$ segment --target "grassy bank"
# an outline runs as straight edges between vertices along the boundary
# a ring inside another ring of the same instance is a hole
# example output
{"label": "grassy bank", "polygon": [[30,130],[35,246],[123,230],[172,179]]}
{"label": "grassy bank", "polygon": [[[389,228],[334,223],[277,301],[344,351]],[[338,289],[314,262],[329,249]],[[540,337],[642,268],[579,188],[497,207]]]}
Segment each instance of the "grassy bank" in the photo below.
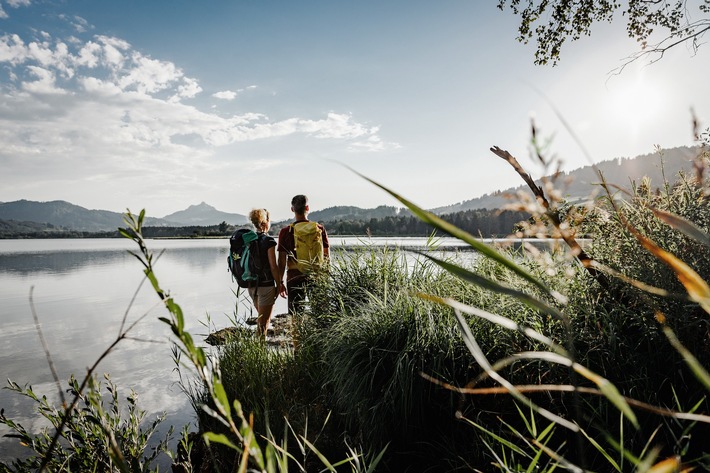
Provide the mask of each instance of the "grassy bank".
{"label": "grassy bank", "polygon": [[[687,421],[650,406],[680,412],[708,412],[707,387],[696,377],[666,331],[672,331],[702,366],[710,366],[709,316],[698,303],[690,299],[676,272],[645,247],[633,232],[645,235],[689,265],[704,280],[710,279],[710,255],[707,244],[656,217],[667,211],[694,224],[707,235],[710,211],[703,187],[684,177],[674,186],[666,186],[658,194],[641,184],[622,202],[600,201],[586,212],[580,230],[595,237],[587,251],[604,277],[595,276],[562,246],[542,252],[501,249],[501,253],[540,284],[534,284],[502,263],[482,256],[463,264],[455,259],[440,264],[422,255],[413,256],[392,248],[365,248],[334,259],[328,273],[317,279],[310,291],[310,307],[296,319],[296,352],[272,353],[251,338],[236,340],[222,351],[221,365],[235,367],[227,391],[281,433],[286,416],[294,430],[318,429],[327,417],[330,425],[319,439],[322,448],[336,455],[345,441],[374,453],[386,448],[383,471],[433,471],[463,469],[505,463],[513,470],[557,465],[560,457],[587,469],[633,471],[645,460],[678,456],[688,462],[710,468],[707,422]],[[526,402],[502,391],[472,354],[450,305],[434,302],[438,298],[447,298],[499,317],[497,324],[474,315],[462,315],[485,359],[501,363],[497,372],[508,382],[533,392]],[[574,432],[541,415],[543,409],[577,425]],[[595,375],[544,355],[551,352],[564,355]],[[511,291],[519,291],[551,307],[546,311]],[[615,385],[619,395],[606,394],[598,389],[603,384]],[[463,387],[479,389],[476,395],[460,393]],[[633,406],[631,419],[618,406]],[[461,279],[473,273],[478,285]],[[544,449],[531,441],[540,435]],[[266,433],[267,425],[262,420],[257,429]],[[447,263],[463,265],[463,269],[448,268]],[[548,344],[530,332],[549,338]]]}

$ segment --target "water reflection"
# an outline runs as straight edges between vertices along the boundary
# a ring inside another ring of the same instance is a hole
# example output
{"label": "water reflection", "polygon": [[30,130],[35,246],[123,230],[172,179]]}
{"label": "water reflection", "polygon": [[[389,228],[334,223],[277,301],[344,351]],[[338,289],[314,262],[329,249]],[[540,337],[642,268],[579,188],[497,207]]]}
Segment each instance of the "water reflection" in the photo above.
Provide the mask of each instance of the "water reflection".
{"label": "water reflection", "polygon": [[[147,314],[131,333],[133,337],[154,343],[125,340],[100,364],[97,374],[109,373],[125,396],[133,389],[139,394],[138,403],[152,418],[164,411],[168,413],[165,429],[171,424],[180,426],[192,422],[194,415],[187,399],[176,384],[178,379],[171,356],[168,327],[157,319],[166,314],[158,298],[146,283],[130,303],[143,278],[141,264],[127,252],[123,242],[106,240],[101,242],[87,240],[85,250],[75,247],[76,243],[34,240],[20,243],[0,241],[0,342],[4,348],[0,354],[0,380],[12,379],[22,385],[30,384],[36,392],[56,401],[58,396],[34,325],[30,303],[30,288],[33,288],[33,302],[59,376],[64,384],[72,373],[79,377],[117,337],[124,315],[129,324]],[[155,266],[160,285],[169,289],[185,312],[187,328],[199,339],[209,331],[202,325],[208,312],[217,327],[226,326],[234,310],[233,284],[227,272],[225,240],[186,243],[158,242],[150,247],[157,253],[165,249]],[[42,425],[42,419],[32,414],[33,403],[3,388],[0,392],[0,405],[7,415],[33,430]],[[7,460],[23,452],[15,440],[0,438],[0,459]],[[9,432],[3,425],[0,435]]]}
{"label": "water reflection", "polygon": [[125,251],[106,251],[84,252],[73,251],[64,253],[24,253],[0,254],[0,273],[14,273],[25,276],[35,273],[64,274],[78,270],[85,266],[106,265],[112,265],[129,258],[134,258]]}

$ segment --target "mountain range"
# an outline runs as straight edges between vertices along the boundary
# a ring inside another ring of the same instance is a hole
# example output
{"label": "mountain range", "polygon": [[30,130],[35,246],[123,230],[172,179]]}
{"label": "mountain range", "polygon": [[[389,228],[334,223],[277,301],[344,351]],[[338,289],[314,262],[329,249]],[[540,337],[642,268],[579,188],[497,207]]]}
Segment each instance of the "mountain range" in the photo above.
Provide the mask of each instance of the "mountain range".
{"label": "mountain range", "polygon": [[[103,210],[91,210],[63,201],[40,202],[24,200],[0,203],[0,221],[7,221],[39,223],[71,230],[91,232],[113,231],[124,226],[121,213]],[[206,226],[217,225],[224,221],[233,225],[239,225],[246,224],[248,220],[245,215],[222,212],[203,202],[197,205],[193,205],[184,210],[170,214],[162,218],[145,217],[144,226],[180,227],[187,226]]]}
{"label": "mountain range", "polygon": [[[91,210],[63,201],[40,202],[21,200],[12,202],[0,203],[0,227],[10,221],[34,228],[38,223],[70,230],[93,232],[114,231],[117,227],[124,226],[121,213],[102,210]],[[650,178],[652,187],[661,187],[666,180],[672,182],[680,171],[692,172],[693,160],[698,154],[698,148],[681,147],[631,158],[622,158],[600,162],[596,166],[604,175],[609,182],[627,188],[631,181],[638,181],[644,177]],[[247,217],[240,214],[222,212],[203,202],[160,218],[146,217],[145,226],[179,227],[190,226],[213,226],[225,222],[232,225],[242,225],[248,223]],[[372,209],[364,209],[352,206],[337,206],[311,212],[310,218],[317,221],[328,222],[351,220],[365,221],[399,215],[402,209],[383,205]],[[592,166],[586,166],[560,175],[560,182],[564,182],[563,195],[569,201],[579,201],[588,198],[599,179]],[[515,194],[519,191],[529,192],[528,187],[521,185],[447,206],[429,209],[438,214],[446,214],[475,209],[494,209],[503,207],[509,201],[506,196]]]}
{"label": "mountain range", "polygon": [[[603,174],[608,183],[629,189],[631,181],[638,181],[645,177],[649,178],[653,188],[659,188],[663,186],[664,181],[674,182],[680,171],[692,172],[694,158],[698,156],[699,148],[678,147],[663,150],[659,153],[653,153],[630,158],[619,158],[600,162],[593,166],[586,166],[567,172],[561,172],[557,179],[557,189],[561,190],[565,199],[572,202],[587,200],[594,191],[601,191],[598,176],[595,167]],[[430,209],[433,213],[444,214],[475,209],[490,209],[501,208],[510,202],[510,196],[514,196],[520,191],[531,193],[525,183],[520,185],[447,206]],[[510,173],[516,173],[511,167]]]}

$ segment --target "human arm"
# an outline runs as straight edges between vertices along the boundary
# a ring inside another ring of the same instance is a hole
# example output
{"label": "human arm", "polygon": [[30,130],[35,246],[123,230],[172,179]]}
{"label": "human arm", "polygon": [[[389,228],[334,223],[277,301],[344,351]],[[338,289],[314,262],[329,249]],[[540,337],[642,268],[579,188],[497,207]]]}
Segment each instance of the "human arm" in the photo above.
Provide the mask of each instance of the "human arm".
{"label": "human arm", "polygon": [[[270,267],[272,275],[276,282],[277,287],[277,291],[282,297],[286,297],[287,293],[283,280],[283,273],[281,267],[280,262],[281,261],[277,262],[275,251],[275,247],[269,248],[267,253]],[[282,254],[279,252],[279,261]]]}
{"label": "human arm", "polygon": [[277,268],[277,272],[280,278],[277,282],[278,288],[277,286],[277,290],[284,298],[287,291],[285,289],[283,294],[281,294],[280,289],[284,285],[283,280],[286,273],[286,252],[279,245]]}
{"label": "human arm", "polygon": [[323,243],[323,253],[326,260],[330,259],[329,258],[329,242],[327,232],[324,226],[321,223],[321,229],[322,235],[321,235]]}

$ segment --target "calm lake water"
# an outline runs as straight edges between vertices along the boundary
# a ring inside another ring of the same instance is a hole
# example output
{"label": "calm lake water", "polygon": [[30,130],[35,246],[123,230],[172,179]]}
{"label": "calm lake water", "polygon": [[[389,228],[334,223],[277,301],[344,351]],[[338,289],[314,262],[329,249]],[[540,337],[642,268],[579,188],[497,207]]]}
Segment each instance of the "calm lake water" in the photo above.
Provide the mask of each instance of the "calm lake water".
{"label": "calm lake water", "polygon": [[[142,266],[127,250],[137,250],[133,243],[125,239],[65,239],[61,240],[0,240],[0,347],[0,379],[31,385],[35,392],[54,400],[58,397],[32,315],[30,292],[33,287],[34,306],[58,374],[64,384],[72,373],[81,379],[88,368],[117,336],[125,315],[129,324],[148,313],[130,334],[138,340],[124,340],[99,366],[97,374],[109,373],[123,397],[133,389],[138,393],[138,405],[152,419],[162,412],[168,413],[162,429],[194,423],[194,413],[180,387],[171,354],[170,330],[158,317],[169,315],[147,283],[142,286],[132,305],[132,299],[143,278]],[[232,325],[237,306],[241,321],[250,315],[247,301],[238,301],[233,291],[236,287],[227,271],[226,261],[228,245],[227,239],[200,239],[196,240],[148,240],[148,246],[156,254],[165,249],[154,268],[162,289],[168,289],[185,313],[187,328],[199,342],[212,330]],[[34,404],[19,395],[4,389],[0,393],[0,406],[9,417],[35,432],[44,424],[32,411]],[[342,238],[331,236],[331,246],[336,247],[394,244],[404,247],[425,247],[427,238],[373,239]],[[14,458],[23,450],[14,439],[0,438],[0,461]],[[440,238],[441,248],[465,247],[456,239]],[[286,300],[279,299],[274,313],[286,312]],[[0,425],[0,435],[8,434],[8,429]]]}

